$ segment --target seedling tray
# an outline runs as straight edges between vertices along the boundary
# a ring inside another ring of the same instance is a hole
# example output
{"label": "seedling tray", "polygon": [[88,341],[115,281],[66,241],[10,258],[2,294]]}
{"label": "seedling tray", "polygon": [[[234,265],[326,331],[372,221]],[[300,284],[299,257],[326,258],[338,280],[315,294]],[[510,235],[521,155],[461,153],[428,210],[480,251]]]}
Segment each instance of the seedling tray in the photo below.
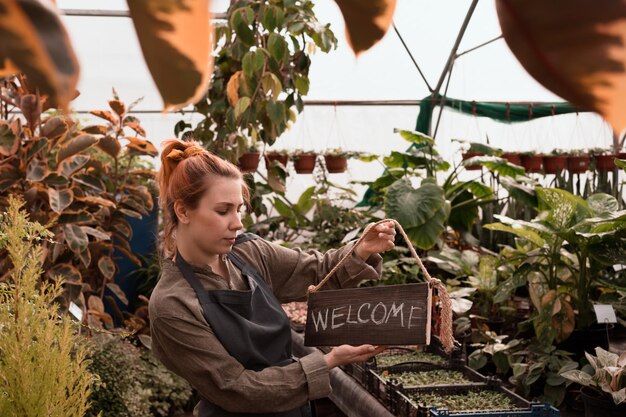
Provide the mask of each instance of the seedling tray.
{"label": "seedling tray", "polygon": [[[400,417],[438,417],[442,416],[469,417],[483,416],[488,417],[560,417],[559,410],[547,404],[531,403],[499,384],[492,381],[487,384],[460,386],[451,386],[416,388],[393,387],[390,397],[391,402],[390,408],[394,414]],[[450,410],[443,407],[431,406],[410,399],[414,396],[420,397],[433,394],[449,398],[454,395],[465,395],[469,393],[477,393],[486,391],[497,392],[505,396],[514,405],[507,407],[484,410]]]}

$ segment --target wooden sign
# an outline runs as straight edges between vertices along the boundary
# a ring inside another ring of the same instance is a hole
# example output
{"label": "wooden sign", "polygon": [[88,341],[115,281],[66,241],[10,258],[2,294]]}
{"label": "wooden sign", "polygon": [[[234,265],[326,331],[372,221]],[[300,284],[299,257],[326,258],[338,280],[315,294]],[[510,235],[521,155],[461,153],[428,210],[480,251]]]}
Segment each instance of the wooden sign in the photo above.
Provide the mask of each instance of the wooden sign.
{"label": "wooden sign", "polygon": [[334,290],[320,291],[309,293],[307,319],[305,330],[305,346],[335,346],[343,344],[358,345],[364,344],[383,345],[428,345],[430,341],[431,303],[431,292],[428,283]]}

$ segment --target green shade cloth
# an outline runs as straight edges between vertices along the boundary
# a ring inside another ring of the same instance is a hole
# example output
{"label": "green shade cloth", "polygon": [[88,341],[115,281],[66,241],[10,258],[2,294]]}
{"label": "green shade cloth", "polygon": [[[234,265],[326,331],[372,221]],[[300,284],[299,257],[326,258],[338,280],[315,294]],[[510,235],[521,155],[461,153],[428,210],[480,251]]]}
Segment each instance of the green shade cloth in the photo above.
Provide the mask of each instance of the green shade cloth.
{"label": "green shade cloth", "polygon": [[419,113],[415,130],[429,135],[434,107],[438,105],[449,107],[451,109],[463,113],[483,117],[487,117],[493,120],[504,122],[523,122],[532,120],[543,117],[580,112],[585,111],[569,103],[565,102],[521,104],[517,103],[494,103],[459,100],[441,96],[430,95],[421,100]]}

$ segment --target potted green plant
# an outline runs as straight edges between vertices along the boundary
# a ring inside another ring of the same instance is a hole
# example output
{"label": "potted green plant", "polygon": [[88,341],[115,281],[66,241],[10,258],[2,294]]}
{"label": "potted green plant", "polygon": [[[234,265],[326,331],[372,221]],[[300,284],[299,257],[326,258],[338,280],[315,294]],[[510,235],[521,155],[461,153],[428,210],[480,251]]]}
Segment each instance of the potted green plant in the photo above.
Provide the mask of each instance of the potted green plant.
{"label": "potted green plant", "polygon": [[590,163],[591,159],[587,151],[583,150],[573,150],[569,152],[568,161],[568,169],[570,173],[574,174],[578,174],[586,172],[589,168]]}
{"label": "potted green plant", "polygon": [[266,152],[264,156],[265,160],[266,166],[269,169],[275,161],[279,163],[284,167],[286,167],[288,163],[289,159],[289,152],[286,150],[272,150]]}
{"label": "potted green plant", "polygon": [[296,150],[292,156],[294,167],[297,173],[302,174],[309,174],[313,172],[316,163],[317,157],[316,153],[312,151]]}
{"label": "potted green plant", "polygon": [[324,157],[325,163],[328,173],[344,173],[347,169],[347,161],[348,153],[340,148],[334,148],[324,151]]}
{"label": "potted green plant", "polygon": [[522,165],[521,160],[521,156],[519,152],[504,152],[501,157],[507,160],[509,163],[520,166]]}
{"label": "potted green plant", "polygon": [[257,145],[254,141],[239,158],[238,165],[241,171],[245,173],[255,172],[258,168],[260,157],[260,152]]}
{"label": "potted green plant", "polygon": [[615,169],[615,164],[614,159],[618,158],[618,154],[615,153],[610,150],[602,149],[596,149],[592,151],[593,158],[595,165],[596,170],[600,172],[611,172]]}
{"label": "potted green plant", "polygon": [[532,152],[526,152],[521,154],[521,161],[522,165],[528,173],[536,173],[541,172],[542,168],[543,160],[543,156],[539,154]]}
{"label": "potted green plant", "polygon": [[567,164],[568,158],[567,154],[563,151],[558,149],[554,149],[551,153],[543,156],[543,165],[544,173],[549,174],[556,174],[566,169],[567,169]]}
{"label": "potted green plant", "polygon": [[626,413],[626,352],[618,355],[597,347],[595,356],[588,353],[584,354],[590,363],[581,370],[571,370],[561,373],[562,377],[584,386],[581,392],[585,408],[585,417],[623,417]]}

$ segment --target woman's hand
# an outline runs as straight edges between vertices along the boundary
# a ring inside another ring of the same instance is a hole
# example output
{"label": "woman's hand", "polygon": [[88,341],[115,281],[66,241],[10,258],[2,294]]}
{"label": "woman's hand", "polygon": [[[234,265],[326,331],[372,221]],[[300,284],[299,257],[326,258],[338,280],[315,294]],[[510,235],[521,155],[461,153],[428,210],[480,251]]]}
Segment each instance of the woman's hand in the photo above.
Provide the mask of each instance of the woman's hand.
{"label": "woman's hand", "polygon": [[395,225],[391,220],[380,224],[369,230],[363,239],[360,245],[355,249],[355,253],[365,261],[373,254],[382,252],[394,248],[395,230]]}
{"label": "woman's hand", "polygon": [[324,355],[328,368],[331,369],[337,366],[343,365],[356,362],[364,362],[385,350],[384,346],[361,345],[361,346],[342,345],[333,348],[328,354]]}

